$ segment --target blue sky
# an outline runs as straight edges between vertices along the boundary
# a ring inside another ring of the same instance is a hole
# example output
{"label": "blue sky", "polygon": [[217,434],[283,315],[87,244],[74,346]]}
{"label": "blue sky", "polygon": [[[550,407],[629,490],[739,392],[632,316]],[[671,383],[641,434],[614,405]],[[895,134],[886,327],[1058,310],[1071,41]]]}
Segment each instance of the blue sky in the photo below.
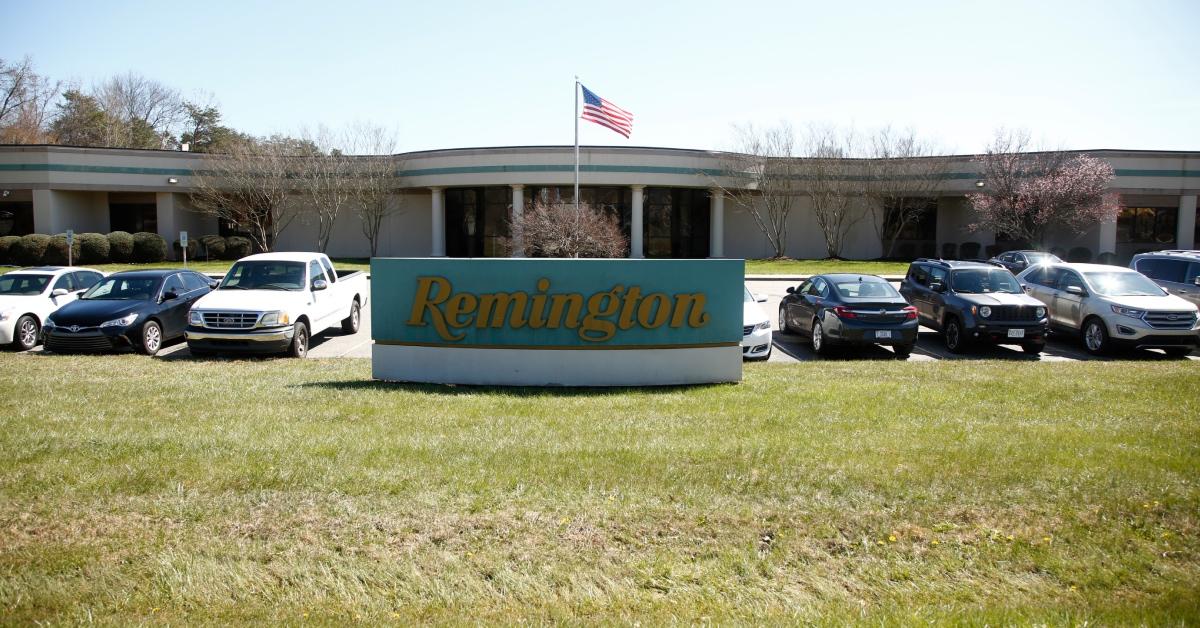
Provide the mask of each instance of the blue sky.
{"label": "blue sky", "polygon": [[86,85],[113,74],[133,70],[191,94],[212,93],[230,125],[257,134],[366,120],[397,128],[403,150],[472,146],[570,144],[573,140],[573,76],[637,116],[630,141],[596,125],[581,124],[582,143],[722,149],[732,147],[732,124],[748,122],[910,127],[955,152],[978,152],[998,126],[1026,128],[1047,147],[1200,150],[1200,0],[987,1],[713,2],[500,3],[496,2],[286,2],[39,2],[0,0],[0,57],[33,56],[40,72]]}

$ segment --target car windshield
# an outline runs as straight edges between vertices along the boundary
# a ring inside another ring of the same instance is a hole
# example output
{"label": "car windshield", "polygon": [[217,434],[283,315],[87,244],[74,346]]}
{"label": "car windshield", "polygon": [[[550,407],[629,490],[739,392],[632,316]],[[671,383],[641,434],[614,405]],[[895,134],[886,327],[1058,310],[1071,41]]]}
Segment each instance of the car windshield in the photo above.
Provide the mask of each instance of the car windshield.
{"label": "car windshield", "polygon": [[22,295],[27,296],[40,294],[45,288],[52,277],[51,275],[11,275],[0,276],[0,295]]}
{"label": "car windshield", "polygon": [[1063,261],[1053,254],[1041,252],[1034,252],[1030,253],[1025,253],[1025,255],[1031,265],[1059,263]]}
{"label": "car windshield", "polygon": [[1084,274],[1088,282],[1096,293],[1106,296],[1162,296],[1167,293],[1150,279],[1137,272],[1123,272],[1101,271],[1099,272],[1085,272]]}
{"label": "car windshield", "polygon": [[748,287],[744,287],[744,302],[748,303],[751,302],[757,302],[753,294],[749,291]]}
{"label": "car windshield", "polygon": [[305,283],[305,264],[299,262],[269,261],[240,261],[226,274],[218,289],[277,290],[297,291],[303,290]]}
{"label": "car windshield", "polygon": [[901,296],[891,284],[881,279],[873,278],[862,278],[852,281],[834,282],[834,286],[841,297],[846,298],[897,298]]}
{"label": "car windshield", "polygon": [[967,269],[955,271],[951,277],[951,287],[955,292],[970,294],[993,293],[1008,293],[1015,294],[1023,292],[1010,272],[1004,269],[995,268],[993,269]]}
{"label": "car windshield", "polygon": [[160,278],[156,277],[132,277],[110,276],[97,283],[79,298],[86,300],[150,300],[156,296]]}

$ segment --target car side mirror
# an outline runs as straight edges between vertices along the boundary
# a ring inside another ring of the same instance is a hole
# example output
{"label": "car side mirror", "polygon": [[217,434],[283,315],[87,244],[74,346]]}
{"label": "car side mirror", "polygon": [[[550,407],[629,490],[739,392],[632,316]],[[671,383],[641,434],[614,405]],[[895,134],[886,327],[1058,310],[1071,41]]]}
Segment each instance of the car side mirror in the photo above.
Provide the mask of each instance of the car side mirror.
{"label": "car side mirror", "polygon": [[209,281],[208,284],[209,289],[215,289],[219,286],[219,282],[213,281]]}
{"label": "car side mirror", "polygon": [[1065,291],[1070,294],[1081,296],[1085,296],[1085,292],[1083,288],[1075,285],[1072,285],[1067,287]]}
{"label": "car side mirror", "polygon": [[940,293],[945,291],[945,284],[940,281],[932,281],[929,286],[932,291]]}
{"label": "car side mirror", "polygon": [[[786,288],[786,292],[789,294],[793,294],[795,291],[795,287],[790,286]],[[1200,277],[1197,278],[1198,284],[1200,284]]]}
{"label": "car side mirror", "polygon": [[162,294],[162,301],[166,301],[170,300],[177,299],[179,295],[173,291],[167,291]]}
{"label": "car side mirror", "polygon": [[64,296],[70,293],[68,290],[62,288],[58,288],[51,291],[51,296],[54,297]]}
{"label": "car side mirror", "polygon": [[328,285],[327,281],[323,279],[315,279],[312,284],[312,291],[319,291],[327,289]]}
{"label": "car side mirror", "polygon": [[1200,286],[1200,275],[1196,276],[1193,281],[1194,285]]}

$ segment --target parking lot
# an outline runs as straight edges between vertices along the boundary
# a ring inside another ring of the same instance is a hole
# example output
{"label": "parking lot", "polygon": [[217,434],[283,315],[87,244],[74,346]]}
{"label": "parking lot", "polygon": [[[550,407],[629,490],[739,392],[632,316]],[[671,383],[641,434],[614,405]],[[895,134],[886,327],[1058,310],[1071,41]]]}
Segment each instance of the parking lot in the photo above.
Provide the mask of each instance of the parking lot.
{"label": "parking lot", "polygon": [[[1024,361],[1072,361],[1106,359],[1088,354],[1076,337],[1052,334],[1041,356],[1032,356],[1024,353],[1018,345],[980,346],[962,354],[952,354],[945,348],[940,336],[930,329],[921,327],[917,344],[908,360],[915,361],[962,359],[1002,359]],[[793,334],[778,334],[777,324],[779,303],[786,294],[786,288],[798,285],[798,280],[749,280],[747,284],[752,293],[767,297],[767,302],[759,304],[772,322],[774,347],[769,363],[787,363],[828,359],[838,360],[857,359],[896,359],[890,348],[881,346],[848,348],[829,358],[817,356],[803,337]],[[1121,359],[1162,360],[1170,359],[1158,350],[1121,351],[1111,357]],[[1186,359],[1200,360],[1200,355],[1194,350]]]}

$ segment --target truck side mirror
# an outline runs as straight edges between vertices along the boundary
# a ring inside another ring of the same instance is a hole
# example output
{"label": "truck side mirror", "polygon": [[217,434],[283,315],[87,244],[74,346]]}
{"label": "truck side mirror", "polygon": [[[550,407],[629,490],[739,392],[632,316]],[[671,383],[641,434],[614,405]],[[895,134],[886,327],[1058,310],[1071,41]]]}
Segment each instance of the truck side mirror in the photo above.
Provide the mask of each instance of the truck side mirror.
{"label": "truck side mirror", "polygon": [[930,283],[930,289],[934,292],[940,293],[945,291],[945,284],[939,280],[935,280]]}
{"label": "truck side mirror", "polygon": [[1079,286],[1075,285],[1071,285],[1066,287],[1065,291],[1070,294],[1081,296],[1085,296],[1085,292],[1083,288]]}
{"label": "truck side mirror", "polygon": [[327,289],[328,285],[327,281],[323,279],[315,279],[312,284],[312,291],[319,291]]}

